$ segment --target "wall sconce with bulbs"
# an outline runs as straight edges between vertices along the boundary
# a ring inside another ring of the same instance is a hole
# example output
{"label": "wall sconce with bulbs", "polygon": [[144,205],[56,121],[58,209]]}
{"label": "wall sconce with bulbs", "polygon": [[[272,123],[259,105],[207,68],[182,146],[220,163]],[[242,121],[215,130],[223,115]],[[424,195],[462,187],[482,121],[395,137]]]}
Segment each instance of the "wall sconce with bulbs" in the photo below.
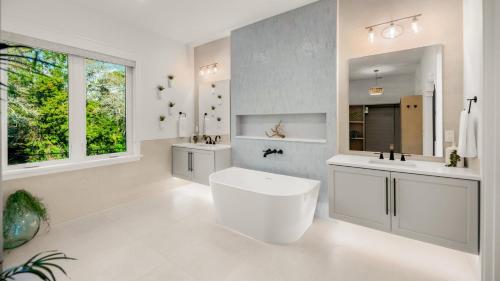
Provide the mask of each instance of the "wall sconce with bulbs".
{"label": "wall sconce with bulbs", "polygon": [[422,14],[418,14],[410,16],[401,18],[394,20],[373,25],[365,27],[368,32],[368,39],[370,43],[374,43],[375,39],[375,30],[380,27],[386,26],[381,32],[382,37],[388,39],[393,39],[403,34],[405,28],[401,25],[397,24],[399,22],[411,20],[411,27],[412,31],[416,34],[421,31],[421,26],[419,25],[418,18],[422,16]]}
{"label": "wall sconce with bulbs", "polygon": [[214,63],[206,65],[200,67],[200,69],[199,74],[202,76],[207,75],[214,74],[218,72],[218,63]]}

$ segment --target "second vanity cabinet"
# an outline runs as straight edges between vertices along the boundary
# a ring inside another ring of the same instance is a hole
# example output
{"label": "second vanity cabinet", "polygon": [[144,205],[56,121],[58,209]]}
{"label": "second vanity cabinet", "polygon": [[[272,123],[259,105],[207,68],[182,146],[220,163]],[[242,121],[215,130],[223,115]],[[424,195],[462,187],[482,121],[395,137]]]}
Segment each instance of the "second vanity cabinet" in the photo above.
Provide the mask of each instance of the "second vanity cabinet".
{"label": "second vanity cabinet", "polygon": [[334,218],[412,238],[471,253],[478,253],[479,245],[479,182],[475,180],[452,178],[365,168],[331,165],[329,194],[330,198],[330,216]]}
{"label": "second vanity cabinet", "polygon": [[209,175],[214,172],[231,166],[230,151],[230,147],[224,145],[210,146],[191,144],[175,144],[172,149],[172,172],[174,176],[199,183],[207,185],[209,184]]}

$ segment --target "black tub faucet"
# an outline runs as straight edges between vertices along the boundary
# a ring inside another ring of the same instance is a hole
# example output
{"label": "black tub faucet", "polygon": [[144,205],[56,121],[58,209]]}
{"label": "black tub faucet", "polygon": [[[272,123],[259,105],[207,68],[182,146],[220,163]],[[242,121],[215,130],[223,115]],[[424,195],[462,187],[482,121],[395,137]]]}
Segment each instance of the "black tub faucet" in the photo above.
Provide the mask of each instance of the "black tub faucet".
{"label": "black tub faucet", "polygon": [[214,140],[214,144],[215,144],[221,141],[221,137],[222,136],[219,135],[215,136]]}
{"label": "black tub faucet", "polygon": [[394,144],[390,144],[390,155],[389,160],[395,160],[394,155]]}
{"label": "black tub faucet", "polygon": [[273,154],[283,154],[283,150],[281,149],[277,150],[277,149],[270,150],[272,149],[268,149],[263,151],[264,153],[263,157],[266,158],[268,155]]}

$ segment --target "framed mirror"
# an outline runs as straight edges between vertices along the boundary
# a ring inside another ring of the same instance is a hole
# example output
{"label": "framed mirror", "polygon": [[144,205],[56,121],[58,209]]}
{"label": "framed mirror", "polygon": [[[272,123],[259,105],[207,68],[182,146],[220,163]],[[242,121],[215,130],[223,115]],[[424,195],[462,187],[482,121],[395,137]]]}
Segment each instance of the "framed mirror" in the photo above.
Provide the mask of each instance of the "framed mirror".
{"label": "framed mirror", "polygon": [[387,152],[392,144],[396,153],[439,157],[443,157],[443,76],[442,71],[443,59],[443,49],[441,44],[418,48],[351,59],[349,63],[349,142],[350,150],[361,151]]}

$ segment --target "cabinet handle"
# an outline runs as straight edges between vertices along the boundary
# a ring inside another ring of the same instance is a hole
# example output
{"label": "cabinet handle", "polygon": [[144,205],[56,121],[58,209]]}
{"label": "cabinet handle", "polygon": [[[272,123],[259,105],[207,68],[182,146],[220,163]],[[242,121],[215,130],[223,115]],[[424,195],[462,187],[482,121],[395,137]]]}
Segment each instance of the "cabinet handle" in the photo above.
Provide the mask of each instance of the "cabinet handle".
{"label": "cabinet handle", "polygon": [[387,176],[385,179],[385,185],[386,183],[385,190],[385,201],[386,215],[390,214],[389,213],[389,209],[388,194],[388,184],[389,180]]}
{"label": "cabinet handle", "polygon": [[396,180],[394,177],[393,182],[393,215],[396,216],[397,216],[397,210],[396,212],[397,207],[396,203],[397,199],[396,194]]}
{"label": "cabinet handle", "polygon": [[194,155],[191,151],[191,171],[194,171],[194,166],[193,155]]}
{"label": "cabinet handle", "polygon": [[188,152],[188,171],[192,171],[191,164],[192,166],[192,156],[191,152]]}

